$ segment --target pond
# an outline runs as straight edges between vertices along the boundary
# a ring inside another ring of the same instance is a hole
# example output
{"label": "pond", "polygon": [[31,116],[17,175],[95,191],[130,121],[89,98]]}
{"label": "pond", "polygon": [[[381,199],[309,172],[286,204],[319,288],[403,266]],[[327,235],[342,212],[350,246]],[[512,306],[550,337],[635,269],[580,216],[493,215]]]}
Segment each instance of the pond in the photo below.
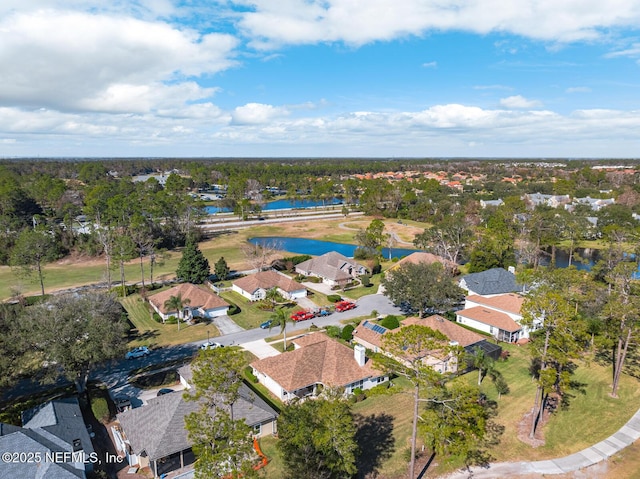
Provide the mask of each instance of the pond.
{"label": "pond", "polygon": [[[297,200],[293,199],[280,199],[266,203],[262,208],[263,211],[267,211],[283,209],[305,209],[323,206],[340,205],[344,202],[336,197],[332,199],[323,201],[321,200],[301,199]],[[213,206],[206,206],[205,210],[207,214],[213,214],[221,212],[231,212],[232,208]]]}
{"label": "pond", "polygon": [[[347,244],[328,241],[290,237],[257,237],[248,239],[250,243],[258,245],[266,245],[272,248],[298,254],[307,254],[315,256],[319,256],[331,251],[335,251],[347,257],[353,257],[355,251],[358,246],[353,244]],[[397,248],[391,248],[391,258],[395,257],[400,258],[421,250],[417,249]],[[385,258],[389,258],[389,248],[383,248],[382,253]]]}

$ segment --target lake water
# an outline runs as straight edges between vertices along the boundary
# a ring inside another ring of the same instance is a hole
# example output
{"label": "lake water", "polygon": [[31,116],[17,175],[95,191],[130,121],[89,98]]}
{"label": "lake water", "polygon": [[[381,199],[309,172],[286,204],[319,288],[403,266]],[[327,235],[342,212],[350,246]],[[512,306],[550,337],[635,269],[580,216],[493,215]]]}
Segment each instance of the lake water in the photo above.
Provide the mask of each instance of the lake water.
{"label": "lake water", "polygon": [[[335,251],[347,257],[353,257],[357,245],[340,243],[302,238],[282,237],[257,237],[247,240],[253,244],[261,245],[267,245],[272,248],[298,254],[307,254],[317,256],[325,254],[331,251]],[[417,249],[397,248],[391,248],[391,257],[401,258],[417,251],[422,251]],[[389,248],[383,248],[382,253],[385,258],[389,258]]]}
{"label": "lake water", "polygon": [[[336,205],[342,204],[342,200],[336,198],[323,201],[319,200],[303,199],[298,200],[286,199],[281,199],[269,202],[266,203],[262,208],[263,211],[267,211],[283,209],[305,209],[323,206]],[[206,206],[205,211],[209,214],[213,214],[221,212],[231,212],[232,209],[224,207],[210,206]]]}

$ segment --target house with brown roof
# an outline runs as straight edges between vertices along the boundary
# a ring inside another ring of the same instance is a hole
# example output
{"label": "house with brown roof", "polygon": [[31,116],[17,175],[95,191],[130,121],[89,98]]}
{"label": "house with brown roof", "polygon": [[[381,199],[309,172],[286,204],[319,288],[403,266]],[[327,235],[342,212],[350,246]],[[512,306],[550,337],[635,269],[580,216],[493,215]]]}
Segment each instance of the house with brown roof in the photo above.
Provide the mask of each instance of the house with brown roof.
{"label": "house with brown roof", "polygon": [[183,318],[188,319],[195,317],[211,318],[228,314],[229,304],[217,295],[204,287],[188,283],[183,283],[161,292],[153,295],[148,298],[149,303],[152,307],[161,317],[164,321],[170,317],[175,316],[179,316],[178,311],[171,311],[164,305],[170,297],[180,294],[183,300],[188,300],[184,307]]}
{"label": "house with brown roof", "polygon": [[402,265],[410,263],[413,264],[425,264],[429,265],[438,262],[442,264],[447,269],[455,274],[458,272],[458,266],[457,264],[442,257],[428,252],[414,252],[398,261],[397,263],[390,267],[386,274],[388,274]]}
{"label": "house with brown roof", "polygon": [[[469,354],[473,354],[474,348],[481,348],[492,357],[498,358],[502,349],[490,343],[481,335],[466,329],[438,315],[433,315],[426,318],[410,317],[401,322],[400,328],[415,325],[425,326],[435,331],[439,331],[449,339],[451,345],[461,346]],[[383,336],[391,331],[374,322],[364,319],[353,332],[353,341],[372,351],[385,353],[383,346]],[[441,350],[437,351],[423,351],[422,362],[440,373],[454,373],[458,371],[458,359],[456,355]]]}
{"label": "house with brown roof", "polygon": [[[509,293],[489,297],[478,295],[473,295],[465,297],[465,308],[456,313],[456,321],[476,329],[490,334],[500,341],[515,342],[521,339],[528,339],[531,329],[521,325],[522,317],[521,309],[525,298],[519,294]],[[541,322],[536,322],[532,329],[537,329],[541,326]]]}
{"label": "house with brown roof", "polygon": [[265,299],[267,292],[274,288],[286,299],[293,300],[306,297],[307,291],[305,287],[284,274],[273,270],[268,270],[249,275],[232,282],[232,290],[240,294],[251,301],[257,301]]}
{"label": "house with brown roof", "polygon": [[333,251],[300,263],[295,267],[295,271],[300,274],[307,276],[313,276],[322,278],[323,283],[333,286],[346,284],[356,278],[367,273],[366,267],[347,257],[337,252]]}
{"label": "house with brown roof", "polygon": [[277,397],[283,401],[314,396],[318,393],[319,387],[344,388],[346,394],[350,394],[356,389],[366,390],[388,380],[387,376],[372,366],[371,360],[365,357],[365,348],[359,344],[353,349],[322,333],[312,333],[293,340],[296,350],[252,362],[253,373],[263,385]]}

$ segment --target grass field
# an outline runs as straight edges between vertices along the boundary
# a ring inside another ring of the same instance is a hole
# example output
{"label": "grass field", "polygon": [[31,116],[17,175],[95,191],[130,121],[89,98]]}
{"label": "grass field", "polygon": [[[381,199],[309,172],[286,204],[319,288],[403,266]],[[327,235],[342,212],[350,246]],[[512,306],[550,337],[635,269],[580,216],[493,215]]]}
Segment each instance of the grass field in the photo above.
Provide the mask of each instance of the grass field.
{"label": "grass field", "polygon": [[[354,243],[354,236],[358,228],[367,226],[373,218],[363,216],[351,224],[355,229],[341,228],[342,219],[303,221],[305,222],[288,222],[255,226],[243,230],[222,232],[212,239],[203,242],[198,245],[212,267],[220,257],[224,257],[230,267],[236,271],[253,268],[240,247],[249,238],[259,236],[283,236],[309,238],[348,243]],[[103,258],[69,258],[44,266],[44,276],[45,291],[50,292],[82,285],[106,282],[106,264]],[[0,266],[0,299],[6,299],[10,297],[14,288],[27,295],[39,293],[38,277],[20,278],[9,266]],[[154,280],[173,278],[181,255],[181,250],[169,251],[169,257],[162,266],[156,266],[154,273]],[[421,232],[423,228],[403,226],[392,220],[384,220],[390,231],[396,231],[400,238],[406,241],[412,241],[415,232]],[[128,263],[125,268],[127,282],[141,281],[139,260],[135,260]],[[114,284],[119,280],[119,272],[115,267],[111,273]],[[145,259],[145,281],[149,281],[149,264]],[[293,253],[282,252],[286,255],[293,255]]]}

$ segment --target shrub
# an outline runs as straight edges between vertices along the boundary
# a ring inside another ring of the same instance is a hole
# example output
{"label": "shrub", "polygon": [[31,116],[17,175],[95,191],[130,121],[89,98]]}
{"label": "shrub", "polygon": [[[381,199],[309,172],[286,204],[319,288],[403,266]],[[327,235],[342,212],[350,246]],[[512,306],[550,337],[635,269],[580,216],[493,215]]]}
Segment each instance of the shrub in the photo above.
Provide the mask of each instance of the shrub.
{"label": "shrub", "polygon": [[366,274],[360,277],[362,284],[364,287],[368,287],[372,286],[371,279],[369,275]]}
{"label": "shrub", "polygon": [[91,408],[95,418],[99,421],[105,422],[109,420],[110,414],[108,404],[105,398],[101,397],[91,398]]}
{"label": "shrub", "polygon": [[332,325],[333,326],[328,326],[326,329],[326,334],[332,338],[336,338],[340,337],[342,332],[340,327]]}
{"label": "shrub", "polygon": [[156,312],[155,311],[152,315],[153,318],[156,322],[161,323],[162,323],[162,317]]}
{"label": "shrub", "polygon": [[342,299],[340,295],[333,294],[327,296],[328,301],[335,303],[341,300]]}
{"label": "shrub", "polygon": [[231,304],[227,314],[230,316],[233,315],[237,314],[241,312],[241,308],[234,304]]}
{"label": "shrub", "polygon": [[377,259],[372,268],[372,275],[378,274],[381,273],[382,269],[382,267],[379,261],[378,262]]}
{"label": "shrub", "polygon": [[350,324],[347,324],[342,330],[341,334],[341,338],[345,341],[351,341],[353,337],[354,326]]}
{"label": "shrub", "polygon": [[291,262],[295,265],[299,264],[312,258],[312,256],[310,255],[305,254],[303,255],[298,255],[296,256],[283,258],[283,261],[287,262]]}
{"label": "shrub", "polygon": [[391,393],[390,386],[390,381],[386,381],[386,382],[380,384],[372,388],[367,391],[367,396],[371,397],[371,396],[392,394]]}
{"label": "shrub", "polygon": [[378,256],[378,255],[377,251],[370,248],[362,247],[357,247],[354,252],[354,259],[359,260],[372,259]]}
{"label": "shrub", "polygon": [[294,277],[294,280],[298,282],[302,282],[306,280],[306,277],[304,275],[300,274],[299,274]]}
{"label": "shrub", "polygon": [[352,393],[355,398],[355,402],[359,402],[364,400],[365,398],[366,400],[366,395],[364,391],[360,388],[355,388]]}
{"label": "shrub", "polygon": [[398,328],[400,324],[398,317],[397,317],[393,315],[388,315],[380,321],[380,325],[386,328],[387,329],[392,330]]}
{"label": "shrub", "polygon": [[257,377],[253,374],[253,371],[251,367],[249,366],[248,365],[245,369],[245,374],[248,379],[252,382],[254,383],[258,383],[259,382]]}

